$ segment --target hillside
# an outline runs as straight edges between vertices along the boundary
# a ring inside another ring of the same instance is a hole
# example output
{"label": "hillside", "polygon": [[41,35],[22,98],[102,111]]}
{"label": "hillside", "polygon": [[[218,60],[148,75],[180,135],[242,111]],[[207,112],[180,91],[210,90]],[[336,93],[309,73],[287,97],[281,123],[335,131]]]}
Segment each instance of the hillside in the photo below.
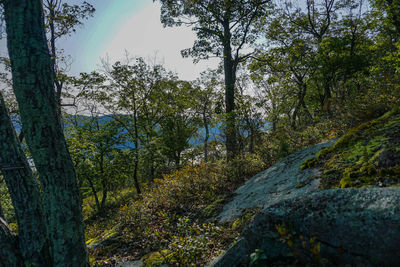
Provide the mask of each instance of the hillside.
{"label": "hillside", "polygon": [[107,1],[85,0],[3,0],[0,5],[4,41],[0,45],[4,50],[0,60],[0,267],[63,266],[208,266],[212,267],[249,266],[398,266],[400,261],[400,1],[386,0],[290,0],[280,1],[258,0],[153,0]]}
{"label": "hillside", "polygon": [[218,217],[221,222],[233,222],[249,210],[257,210],[256,214],[243,230],[241,239],[209,266],[222,266],[255,266],[310,265],[336,266],[349,264],[353,266],[392,266],[400,261],[400,255],[397,250],[400,243],[400,209],[398,205],[400,198],[399,178],[400,158],[399,142],[400,116],[398,109],[394,109],[381,117],[351,129],[339,139],[310,147],[292,154],[268,169],[252,178],[236,191],[236,195],[232,201],[225,206],[223,211]]}
{"label": "hillside", "polygon": [[[218,166],[201,165],[193,169],[183,170],[157,181],[148,191],[143,198],[122,206],[109,217],[102,226],[97,225],[97,233],[92,232],[94,225],[90,226],[89,239],[88,244],[91,249],[92,262],[101,266],[109,266],[122,261],[134,263],[138,266],[158,266],[164,262],[172,266],[193,264],[201,266],[227,249],[231,242],[247,236],[249,229],[253,229],[252,222],[261,216],[262,211],[274,206],[281,207],[281,203],[301,203],[315,194],[331,194],[331,198],[345,199],[356,198],[348,202],[349,222],[372,214],[357,213],[357,208],[350,205],[356,203],[368,206],[381,205],[382,198],[389,199],[389,203],[398,198],[400,191],[397,187],[399,183],[399,140],[400,114],[397,108],[381,117],[362,124],[350,130],[340,138],[293,153],[273,166],[250,179],[232,195],[226,190],[227,180],[222,175]],[[244,242],[240,241],[224,255],[233,255],[239,256],[228,264],[225,256],[220,256],[214,266],[233,266],[233,262],[239,267],[241,261],[248,262],[252,260],[262,262],[263,257],[270,258],[267,251],[251,256],[237,247]],[[293,239],[285,233],[286,229],[275,228],[276,224],[272,229],[283,232],[278,239],[285,242],[290,241],[283,249],[292,256],[277,262],[281,264],[290,262],[299,264],[309,257],[302,254],[298,259],[291,254],[290,244],[298,241],[299,232]],[[324,255],[323,246],[316,251],[317,247],[322,241],[312,235],[321,232],[313,225],[315,233],[303,233],[308,238],[313,238],[315,245],[310,245],[312,262],[320,259],[320,255]],[[362,191],[330,191],[325,193],[327,188],[364,187],[366,197]],[[371,231],[376,234],[379,229],[388,227],[388,223],[378,216],[377,228]],[[302,221],[301,217],[286,216],[281,218],[279,225],[285,225],[284,220]],[[378,187],[396,187],[390,191],[376,191]],[[398,214],[396,210],[391,223],[397,223]],[[324,205],[320,197],[311,201]],[[388,209],[383,214],[393,208],[385,204],[381,209]],[[304,209],[313,209],[314,205],[305,204]],[[379,236],[384,239],[387,232],[382,230]],[[379,253],[385,256],[385,248],[380,248]],[[331,200],[332,209],[336,210],[335,201]],[[391,232],[396,240],[398,232]],[[276,207],[269,211],[274,216]],[[304,213],[292,213],[304,217]],[[352,255],[347,257],[354,263]],[[315,219],[310,218],[311,225]],[[162,192],[170,192],[166,196]],[[244,232],[240,231],[246,225]],[[350,244],[343,244],[344,248]],[[299,211],[303,208],[297,207]],[[150,251],[155,248],[159,250]]]}

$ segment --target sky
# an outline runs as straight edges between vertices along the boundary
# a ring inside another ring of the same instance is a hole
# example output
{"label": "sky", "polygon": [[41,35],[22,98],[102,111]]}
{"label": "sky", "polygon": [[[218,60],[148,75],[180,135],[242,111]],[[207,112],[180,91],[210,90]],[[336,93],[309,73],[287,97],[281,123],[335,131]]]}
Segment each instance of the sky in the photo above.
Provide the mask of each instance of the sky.
{"label": "sky", "polygon": [[160,21],[160,5],[150,0],[91,0],[90,3],[97,9],[94,17],[85,22],[83,27],[79,27],[75,34],[59,41],[58,45],[68,54],[72,56],[71,74],[75,75],[81,72],[88,72],[98,69],[101,65],[101,59],[107,59],[112,63],[118,60],[123,60],[127,52],[131,56],[139,56],[164,63],[167,69],[178,73],[180,79],[191,80],[196,79],[200,72],[208,68],[215,68],[218,63],[217,59],[194,64],[192,58],[183,59],[180,53],[181,50],[192,46],[195,39],[195,35],[190,28],[182,27],[164,28]]}
{"label": "sky", "polygon": [[[195,64],[192,58],[182,58],[180,50],[191,47],[196,37],[190,28],[182,27],[164,28],[160,21],[160,5],[150,0],[86,0],[96,8],[95,16],[88,20],[72,35],[59,40],[56,47],[64,49],[66,55],[71,55],[71,63],[68,73],[72,75],[77,75],[81,72],[90,72],[101,68],[101,59],[108,59],[110,63],[124,59],[127,52],[131,56],[140,56],[152,60],[156,59],[159,63],[163,63],[167,69],[176,72],[182,80],[193,80],[199,77],[200,72],[210,68],[216,68],[218,64],[218,59],[212,59]],[[8,55],[4,38],[0,43],[0,56]],[[69,4],[82,2],[77,0],[68,0]]]}

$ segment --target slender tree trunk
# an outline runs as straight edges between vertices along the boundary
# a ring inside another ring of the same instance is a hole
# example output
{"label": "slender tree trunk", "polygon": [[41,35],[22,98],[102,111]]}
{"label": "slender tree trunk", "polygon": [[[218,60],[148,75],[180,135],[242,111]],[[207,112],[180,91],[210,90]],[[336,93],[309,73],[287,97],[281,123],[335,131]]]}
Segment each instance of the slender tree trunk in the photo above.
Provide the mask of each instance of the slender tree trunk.
{"label": "slender tree trunk", "polygon": [[330,107],[332,95],[331,93],[331,89],[328,83],[329,82],[325,82],[324,89],[324,98],[323,109],[325,109],[330,115],[330,111],[331,107]]}
{"label": "slender tree trunk", "polygon": [[49,5],[50,19],[49,23],[50,33],[50,49],[52,60],[52,65],[54,73],[54,80],[56,91],[55,96],[57,104],[57,109],[58,115],[61,121],[61,98],[63,86],[63,83],[57,79],[58,72],[57,65],[57,55],[56,46],[55,41],[56,43],[56,38],[55,34],[56,34],[54,22],[54,20],[56,16],[55,12],[56,6],[54,2],[55,1],[51,1]]}
{"label": "slender tree trunk", "polygon": [[150,157],[150,182],[152,182],[155,178],[155,173],[154,160],[153,153]]}
{"label": "slender tree trunk", "polygon": [[298,102],[295,108],[293,113],[291,126],[295,131],[296,127],[296,122],[298,115],[299,110],[301,106],[302,97],[302,93],[300,92],[298,95]]}
{"label": "slender tree trunk", "polygon": [[[83,177],[79,177],[77,174],[78,184],[78,188],[82,188],[83,182],[84,181]],[[79,161],[75,163],[74,166],[75,170],[78,169],[80,163],[79,162]]]}
{"label": "slender tree trunk", "polygon": [[107,197],[108,193],[108,185],[106,175],[105,177],[104,162],[105,154],[103,149],[104,149],[102,142],[101,145],[101,150],[102,152],[100,154],[100,164],[99,162],[101,180],[102,190],[102,198],[100,206],[99,212],[103,212],[104,210]]}
{"label": "slender tree trunk", "polygon": [[296,120],[298,116],[298,113],[301,107],[303,110],[306,114],[308,118],[312,121],[312,117],[307,107],[305,102],[305,98],[307,91],[307,86],[303,81],[299,81],[298,84],[299,87],[298,102],[293,113],[292,122],[291,128],[292,127],[294,130],[296,127]]}
{"label": "slender tree trunk", "polygon": [[[38,187],[20,143],[6,109],[4,101],[0,93],[0,168],[9,191],[15,211],[16,217],[18,224],[18,237],[19,249],[23,259],[27,265],[42,266],[52,266],[52,262],[50,258],[50,250],[46,235],[42,213],[40,209],[41,203]],[[0,267],[2,262],[8,262],[0,256]],[[6,245],[0,242],[0,250]]]}
{"label": "slender tree trunk", "polygon": [[249,138],[250,137],[249,151],[252,155],[253,154],[255,149],[254,150],[255,146],[255,134],[256,136],[255,130],[256,132],[255,127],[251,126],[250,129],[250,134]]}
{"label": "slender tree trunk", "polygon": [[231,39],[231,35],[229,25],[229,21],[226,21],[224,25],[224,42],[223,47],[224,65],[225,95],[226,117],[226,132],[225,130],[226,139],[227,159],[228,161],[232,160],[235,156],[237,152],[236,124],[235,107],[235,81],[234,62],[232,56]]}
{"label": "slender tree trunk", "polygon": [[205,109],[204,111],[203,109],[203,122],[205,129],[204,147],[204,161],[207,162],[208,162],[208,149],[209,131],[209,127],[207,118]]}
{"label": "slender tree trunk", "polygon": [[136,190],[137,190],[137,194],[140,195],[141,193],[140,185],[138,180],[138,176],[139,156],[139,132],[137,118],[136,102],[134,105],[134,119],[135,139],[135,143],[134,141],[135,147],[135,151],[134,170],[133,177]]}
{"label": "slender tree trunk", "polygon": [[153,161],[151,161],[151,165],[150,172],[151,176],[150,174],[151,178],[151,180],[152,182],[155,178],[155,169]]}
{"label": "slender tree trunk", "polygon": [[275,96],[273,97],[271,97],[272,111],[273,116],[271,121],[272,125],[272,132],[275,133],[276,131],[278,118],[277,120],[276,112],[277,113],[276,111],[277,107],[276,109],[276,104],[274,98],[275,100]]}
{"label": "slender tree trunk", "polygon": [[[149,146],[146,148],[149,152],[150,150],[150,157],[148,161],[148,163],[150,167],[150,176],[146,179],[150,182],[152,182],[155,178],[155,170],[154,163],[155,159],[154,158],[154,154],[152,150],[152,146]],[[151,140],[151,134],[148,132],[150,132],[149,130],[146,134],[146,140],[147,144],[149,144],[149,140]]]}
{"label": "slender tree trunk", "polygon": [[176,170],[180,170],[180,162],[181,152],[176,152],[174,158]]}
{"label": "slender tree trunk", "polygon": [[68,152],[58,115],[54,92],[54,74],[50,55],[48,49],[44,28],[42,1],[38,0],[3,0],[7,30],[8,48],[11,64],[14,92],[18,101],[24,135],[39,175],[42,192],[42,209],[45,220],[46,230],[51,247],[51,255],[54,266],[88,266],[86,247],[84,237],[84,228],[81,209],[81,201],[75,172],[72,160]]}
{"label": "slender tree trunk", "polygon": [[100,211],[104,211],[107,197],[108,195],[108,186],[105,178],[103,176],[102,178],[102,182],[101,180],[103,190],[102,193],[102,199],[100,209]]}
{"label": "slender tree trunk", "polygon": [[[141,190],[140,185],[138,179],[138,170],[139,160],[137,156],[135,156],[134,164],[133,177],[135,187],[138,195],[142,194],[141,193]],[[136,152],[135,153],[136,155]]]}
{"label": "slender tree trunk", "polygon": [[6,219],[5,218],[5,217],[1,202],[1,198],[0,201],[0,218]]}
{"label": "slender tree trunk", "polygon": [[95,199],[96,207],[98,211],[99,213],[101,209],[101,207],[100,202],[98,196],[97,197],[97,192],[94,185],[93,181],[90,177],[90,176],[85,177],[87,178],[89,185],[89,186],[91,189],[93,195]]}

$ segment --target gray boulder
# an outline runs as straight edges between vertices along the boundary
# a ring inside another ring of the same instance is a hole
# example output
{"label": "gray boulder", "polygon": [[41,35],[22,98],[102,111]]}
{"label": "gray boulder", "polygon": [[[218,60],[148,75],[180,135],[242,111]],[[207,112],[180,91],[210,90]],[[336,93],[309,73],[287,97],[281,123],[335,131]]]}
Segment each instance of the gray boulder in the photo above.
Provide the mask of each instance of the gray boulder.
{"label": "gray boulder", "polygon": [[[241,240],[232,245],[226,252],[207,266],[243,266],[250,262],[251,254],[256,251],[264,253],[269,264],[285,265],[289,264],[334,266],[339,265],[364,266],[398,266],[400,262],[400,188],[372,188],[323,190],[319,189],[320,179],[320,171],[315,168],[300,170],[301,164],[306,160],[313,157],[322,149],[335,144],[335,139],[325,143],[316,145],[292,154],[268,169],[253,177],[236,191],[236,195],[232,201],[225,206],[222,212],[218,217],[221,222],[231,222],[248,209],[257,207],[261,209],[243,231]],[[266,263],[264,259],[260,266]]]}
{"label": "gray boulder", "polygon": [[288,199],[299,196],[306,195],[319,190],[320,179],[319,178],[320,174],[317,168],[311,168],[300,171],[300,165],[306,160],[315,156],[317,152],[326,147],[333,145],[336,140],[332,140],[328,142],[312,146],[300,151],[294,153],[285,158],[268,169],[258,174],[249,180],[235,192],[237,194],[232,201],[225,206],[222,212],[218,217],[221,223],[231,221],[241,215],[246,209],[258,207],[259,208]]}
{"label": "gray boulder", "polygon": [[211,262],[206,265],[206,267],[212,267],[239,266],[246,265],[249,255],[249,251],[248,246],[246,240],[242,238],[231,246],[226,252],[215,259]]}
{"label": "gray boulder", "polygon": [[313,263],[329,265],[374,266],[399,266],[400,260],[400,188],[364,188],[360,189],[348,189],[326,190],[285,200],[266,206],[243,231],[243,239],[210,265],[212,266],[241,266],[241,262],[248,260],[251,253],[257,249],[263,249],[270,261],[291,257],[305,264]]}

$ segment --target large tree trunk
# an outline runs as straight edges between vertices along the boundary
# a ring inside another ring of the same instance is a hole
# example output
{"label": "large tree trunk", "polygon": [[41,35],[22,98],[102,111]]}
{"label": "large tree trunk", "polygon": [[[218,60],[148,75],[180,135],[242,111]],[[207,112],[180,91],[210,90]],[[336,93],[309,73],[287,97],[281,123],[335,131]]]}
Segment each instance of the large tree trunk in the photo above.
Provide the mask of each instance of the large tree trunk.
{"label": "large tree trunk", "polygon": [[[14,129],[7,111],[1,93],[0,96],[0,167],[12,200],[18,225],[18,240],[20,251],[27,265],[42,266],[52,266],[43,217],[40,208],[41,204],[38,186],[33,175]],[[0,248],[4,245],[0,241]],[[0,256],[0,263],[3,261]]]}
{"label": "large tree trunk", "polygon": [[81,201],[75,172],[72,160],[68,152],[63,133],[59,121],[54,92],[54,76],[51,59],[48,49],[44,29],[42,2],[38,0],[3,0],[7,30],[8,47],[11,63],[14,90],[19,106],[24,135],[39,175],[42,192],[42,209],[45,220],[46,229],[50,244],[53,266],[87,266],[87,255],[84,237],[84,228],[81,210]]}
{"label": "large tree trunk", "polygon": [[225,86],[225,95],[226,117],[226,132],[225,130],[226,139],[227,159],[228,161],[232,160],[235,156],[237,151],[236,128],[235,103],[235,79],[234,62],[232,56],[231,39],[230,26],[228,20],[224,25],[224,47],[223,51],[224,61],[224,70],[225,78],[224,76]]}
{"label": "large tree trunk", "polygon": [[6,222],[0,217],[0,248],[1,246],[0,253],[0,266],[9,267],[19,267],[24,265],[23,262],[22,257],[19,253],[17,238],[12,234],[11,230]]}

